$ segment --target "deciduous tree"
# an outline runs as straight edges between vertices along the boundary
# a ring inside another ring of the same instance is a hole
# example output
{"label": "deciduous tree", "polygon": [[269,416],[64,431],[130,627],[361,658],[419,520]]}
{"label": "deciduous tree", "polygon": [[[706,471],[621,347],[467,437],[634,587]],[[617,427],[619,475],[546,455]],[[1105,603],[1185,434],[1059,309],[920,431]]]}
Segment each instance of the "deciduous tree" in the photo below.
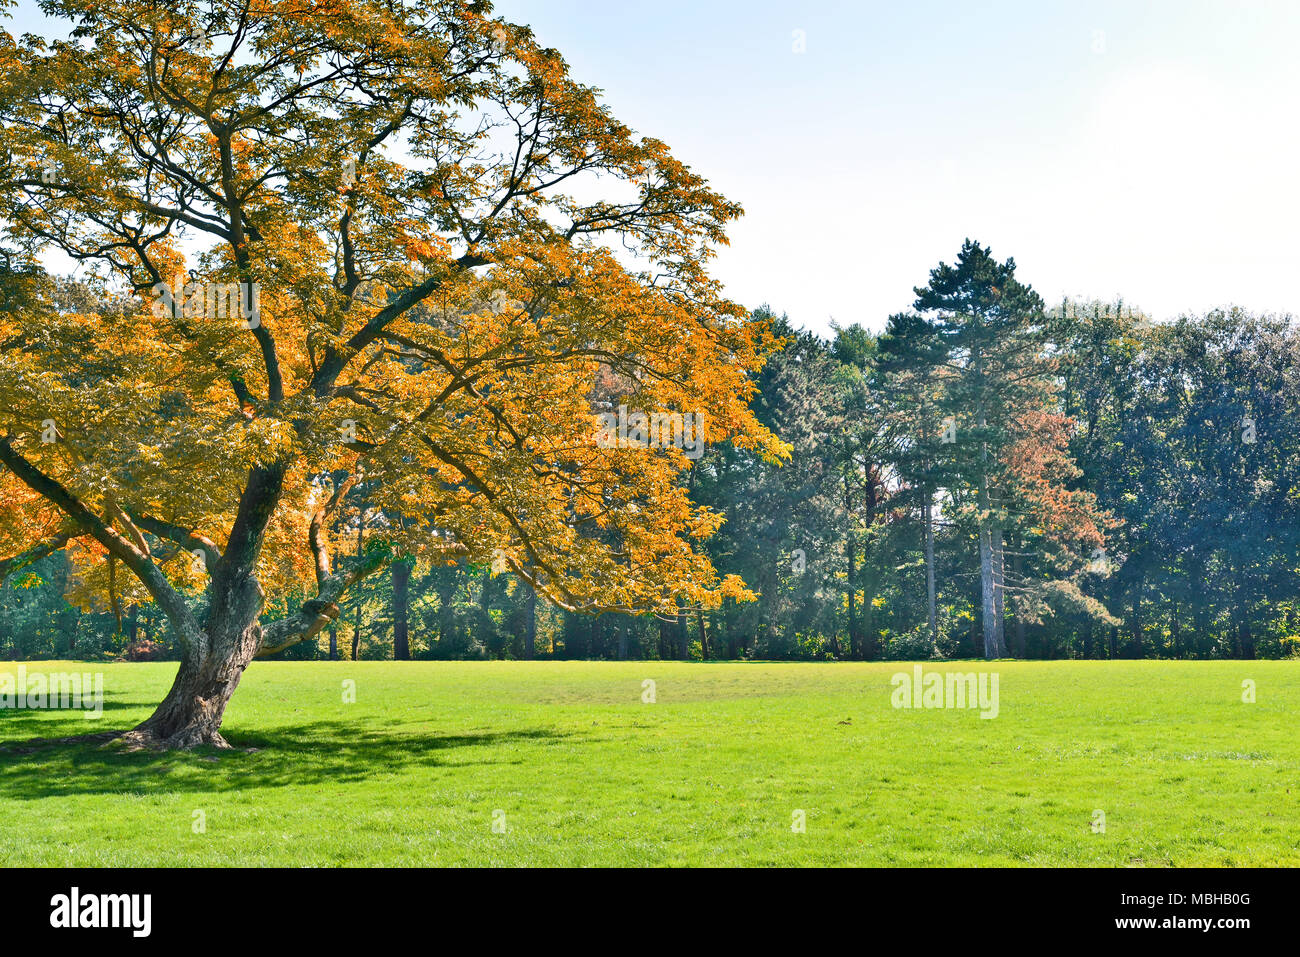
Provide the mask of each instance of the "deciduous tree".
{"label": "deciduous tree", "polygon": [[[525,28],[492,18],[487,2],[346,0],[47,0],[43,9],[76,25],[68,42],[0,34],[0,237],[18,265],[53,247],[115,282],[125,306],[61,315],[38,294],[18,295],[32,269],[9,269],[0,321],[1,539],[20,554],[69,531],[136,576],[169,618],[183,651],[176,680],[158,710],[127,737],[137,746],[221,745],[224,709],[249,661],[314,635],[334,621],[347,588],[396,558],[500,560],[553,603],[578,612],[666,607],[675,597],[698,607],[748,593],[738,578],[719,579],[695,543],[717,529],[720,517],[693,504],[677,479],[687,462],[682,449],[598,445],[589,387],[602,367],[626,379],[631,408],[704,414],[703,437],[779,458],[786,448],[751,416],[747,403],[771,336],[724,297],[705,267],[739,210],[654,139],[635,136]],[[350,556],[339,493],[321,478],[338,472],[367,481],[369,505],[390,520],[367,529],[362,554]],[[309,580],[315,593],[276,621],[261,621],[265,607]],[[41,506],[10,497],[19,483]]]}

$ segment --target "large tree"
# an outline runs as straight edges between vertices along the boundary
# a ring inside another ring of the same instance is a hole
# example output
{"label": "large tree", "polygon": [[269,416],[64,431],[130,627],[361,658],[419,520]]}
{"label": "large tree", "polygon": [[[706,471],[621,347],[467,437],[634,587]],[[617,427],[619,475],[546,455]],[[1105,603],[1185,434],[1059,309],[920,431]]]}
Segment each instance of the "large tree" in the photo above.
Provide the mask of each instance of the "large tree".
{"label": "large tree", "polygon": [[[219,729],[228,700],[251,660],[312,636],[333,622],[347,588],[395,559],[497,561],[562,608],[585,612],[709,605],[746,591],[737,579],[720,580],[693,542],[717,529],[719,517],[692,504],[678,478],[689,461],[681,448],[598,442],[591,387],[602,368],[628,385],[621,399],[633,411],[703,414],[702,436],[777,457],[787,451],[749,412],[753,373],[770,347],[769,331],[723,297],[705,266],[739,210],[655,140],[633,136],[526,28],[493,19],[487,2],[347,0],[44,0],[42,9],[75,25],[69,41],[0,35],[0,241],[6,248],[0,339],[0,540],[28,556],[74,536],[90,557],[131,571],[168,617],[183,653],[173,687],[154,714],[126,737],[138,746],[224,745]],[[52,248],[105,276],[121,300],[75,315],[58,312],[42,289],[39,256]],[[355,556],[346,498],[361,480],[375,522]],[[285,617],[262,621],[271,601]]]}
{"label": "large tree", "polygon": [[[911,332],[931,361],[937,348],[943,374],[941,447],[949,448],[949,466],[958,497],[965,485],[974,501],[962,510],[974,526],[978,543],[984,652],[988,659],[1004,657],[1009,651],[1005,637],[1006,597],[1013,594],[1018,621],[1037,620],[1054,599],[1099,615],[1103,609],[1080,592],[1075,582],[1089,553],[1102,551],[1109,519],[1097,508],[1095,496],[1074,486],[1079,473],[1067,447],[1074,422],[1060,411],[1057,361],[1049,354],[1048,322],[1040,296],[1017,278],[1014,258],[999,263],[989,249],[967,239],[953,265],[942,263],[931,272],[928,286],[917,288],[915,306],[927,319]],[[1007,561],[1006,536],[1013,538],[1012,562]],[[1032,557],[1037,567],[1026,569],[1023,558]]]}
{"label": "large tree", "polygon": [[927,619],[932,652],[937,654],[939,643],[935,549],[935,497],[938,491],[951,485],[947,457],[942,446],[945,436],[936,416],[942,402],[947,354],[935,328],[915,312],[891,315],[879,342],[880,357],[877,363],[878,387],[883,390],[890,413],[890,435],[893,445],[892,460],[901,480],[900,503],[919,500],[923,530]]}

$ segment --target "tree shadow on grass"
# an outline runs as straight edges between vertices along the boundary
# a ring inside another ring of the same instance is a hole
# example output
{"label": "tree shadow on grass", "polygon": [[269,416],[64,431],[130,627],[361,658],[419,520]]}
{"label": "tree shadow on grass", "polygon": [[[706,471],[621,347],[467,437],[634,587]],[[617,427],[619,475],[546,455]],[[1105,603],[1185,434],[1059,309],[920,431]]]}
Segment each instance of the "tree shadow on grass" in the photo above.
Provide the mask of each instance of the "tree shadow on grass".
{"label": "tree shadow on grass", "polygon": [[317,722],[248,734],[233,731],[225,736],[236,750],[200,749],[188,752],[122,751],[103,737],[58,742],[45,739],[4,744],[0,753],[0,798],[21,800],[101,794],[217,793],[303,785],[344,785],[413,768],[522,763],[510,746],[514,744],[554,745],[573,735],[544,728],[467,734],[439,734],[410,730],[410,723],[391,722],[389,730],[338,722]]}
{"label": "tree shadow on grass", "polygon": [[[105,691],[96,717],[81,708],[0,708],[0,761],[6,749],[16,749],[41,739],[58,739],[95,734],[112,729],[124,731],[145,719],[152,710],[134,697],[118,692]],[[135,719],[119,712],[135,712]]]}

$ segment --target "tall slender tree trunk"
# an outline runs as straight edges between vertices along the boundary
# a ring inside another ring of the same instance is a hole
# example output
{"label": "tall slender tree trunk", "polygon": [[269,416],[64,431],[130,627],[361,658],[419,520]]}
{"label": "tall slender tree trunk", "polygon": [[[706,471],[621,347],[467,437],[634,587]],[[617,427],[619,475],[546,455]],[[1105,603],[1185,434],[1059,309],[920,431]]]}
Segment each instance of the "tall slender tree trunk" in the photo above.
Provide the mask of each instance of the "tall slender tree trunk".
{"label": "tall slender tree trunk", "polygon": [[994,591],[995,613],[999,635],[999,643],[1004,656],[1009,652],[1005,631],[1006,614],[1005,601],[1005,550],[1002,529],[996,525],[991,529],[990,536],[993,560],[992,564],[994,583]]}
{"label": "tall slender tree trunk", "polygon": [[[351,647],[351,661],[357,661],[359,657],[362,622],[362,604],[359,594],[355,600],[354,623]],[[359,510],[358,520],[357,543],[356,553],[359,559],[363,551],[364,507]]]}
{"label": "tall slender tree trunk", "polygon": [[[875,571],[868,560],[869,556],[864,551],[864,561],[862,567],[864,581],[863,596],[863,626],[860,638],[860,655],[862,660],[876,660],[880,654],[878,634],[875,625],[875,601],[878,584]],[[864,492],[865,520],[870,528],[876,524],[881,488],[878,473],[874,473],[871,465],[866,465],[864,473]]]}
{"label": "tall slender tree trunk", "polygon": [[851,655],[860,657],[861,653],[858,638],[859,632],[857,621],[856,603],[857,581],[856,553],[853,530],[853,510],[851,498],[851,485],[847,475],[844,479],[844,500],[847,524],[845,542],[847,562],[848,610],[848,640]]}
{"label": "tall slender tree trunk", "polygon": [[333,661],[338,660],[338,629],[336,624],[331,623],[329,630],[329,660]]}
{"label": "tall slender tree trunk", "polygon": [[1142,600],[1145,582],[1144,576],[1139,576],[1135,584],[1133,599],[1133,608],[1131,622],[1129,657],[1133,659],[1139,659],[1143,657],[1143,622],[1142,618],[1143,610]]}
{"label": "tall slender tree trunk", "polygon": [[524,647],[523,652],[525,660],[533,660],[536,655],[536,639],[537,631],[536,608],[536,591],[529,585],[525,604],[525,624]]}
{"label": "tall slender tree trunk", "polygon": [[931,490],[927,487],[925,491],[924,516],[928,622],[931,636],[932,656],[938,657],[937,594],[935,572],[935,548]]}
{"label": "tall slender tree trunk", "polygon": [[391,566],[393,597],[394,639],[394,660],[403,661],[410,660],[409,637],[409,583],[412,570],[411,564],[406,561],[395,561]]}
{"label": "tall slender tree trunk", "polygon": [[1255,643],[1249,619],[1244,586],[1239,583],[1234,591],[1233,614],[1236,627],[1235,642],[1237,646],[1238,656],[1243,659],[1254,659],[1256,655]]}
{"label": "tall slender tree trunk", "polygon": [[[1001,531],[982,516],[979,531],[979,551],[981,574],[981,599],[986,658],[991,660],[1006,656],[1000,594],[1000,587],[1002,554]],[[981,475],[979,495],[981,512],[987,515],[989,507],[989,498],[986,478]]]}
{"label": "tall slender tree trunk", "polygon": [[996,627],[996,601],[994,595],[994,587],[993,563],[990,530],[982,526],[979,531],[979,553],[981,576],[981,604],[984,646],[984,653],[987,660],[991,660],[1001,657],[1000,645]]}
{"label": "tall slender tree trunk", "polygon": [[701,609],[697,607],[695,613],[697,625],[699,631],[703,660],[708,660],[710,656],[705,620]]}
{"label": "tall slender tree trunk", "polygon": [[[1001,560],[1000,530],[996,534],[997,543],[995,549],[995,524],[993,520],[989,477],[990,465],[987,442],[981,438],[977,499],[979,510],[979,551],[981,574],[981,601],[986,659],[991,660],[1005,656],[1002,622],[999,612],[998,582],[995,567]],[[972,356],[978,388],[982,389],[984,381],[983,360],[977,350]],[[981,434],[987,426],[986,410],[981,397],[977,410],[976,421]]]}
{"label": "tall slender tree trunk", "polygon": [[[1023,596],[1018,592],[1014,602],[1014,633],[1012,653],[1015,658],[1024,658],[1026,653],[1025,620],[1024,610],[1022,606]],[[1014,579],[1018,586],[1023,585],[1024,578],[1023,557],[1021,553],[1023,549],[1023,544],[1018,533],[1014,539],[1014,553],[1012,563]],[[1003,593],[1005,596],[1005,578],[1003,584]]]}

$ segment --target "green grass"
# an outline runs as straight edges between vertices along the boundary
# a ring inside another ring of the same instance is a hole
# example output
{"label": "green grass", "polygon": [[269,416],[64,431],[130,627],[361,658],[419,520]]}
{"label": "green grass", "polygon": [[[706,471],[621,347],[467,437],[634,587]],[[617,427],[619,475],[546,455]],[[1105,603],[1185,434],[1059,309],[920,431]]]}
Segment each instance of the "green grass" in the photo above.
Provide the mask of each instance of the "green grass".
{"label": "green grass", "polygon": [[[1178,865],[1300,865],[1300,664],[1293,662],[1128,662],[948,663],[942,670],[996,670],[1000,676],[1000,715],[983,721],[976,710],[895,710],[889,677],[907,664],[453,663],[258,663],[247,672],[226,716],[225,736],[247,752],[121,753],[86,743],[0,753],[0,862],[10,865]],[[175,665],[28,663],[28,671],[104,670],[104,717],[92,722],[77,712],[0,711],[0,745],[130,726],[145,717],[167,689]],[[656,681],[657,704],[642,703],[642,680]],[[1257,702],[1242,703],[1242,680],[1256,681]],[[343,703],[343,680],[356,680],[357,703]],[[806,834],[790,828],[796,809],[806,814]],[[1095,809],[1105,812],[1106,832],[1091,829]],[[496,810],[505,812],[506,833],[491,830]],[[194,811],[205,814],[206,833],[193,833]]]}

